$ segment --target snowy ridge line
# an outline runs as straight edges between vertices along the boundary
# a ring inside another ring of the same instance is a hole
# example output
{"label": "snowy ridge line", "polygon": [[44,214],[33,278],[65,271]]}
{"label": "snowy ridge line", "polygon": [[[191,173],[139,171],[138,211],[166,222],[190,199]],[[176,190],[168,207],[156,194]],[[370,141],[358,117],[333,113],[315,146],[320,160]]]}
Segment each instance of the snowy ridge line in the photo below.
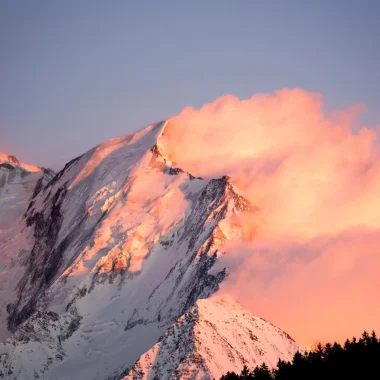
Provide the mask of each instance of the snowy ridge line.
{"label": "snowy ridge line", "polygon": [[166,331],[159,339],[157,344],[139,358],[132,366],[128,368],[119,376],[108,378],[112,380],[120,380],[167,379],[201,379],[210,380],[214,378],[219,378],[228,371],[234,371],[239,372],[244,366],[253,367],[260,364],[264,361],[271,367],[276,366],[279,358],[291,360],[294,354],[300,347],[284,332],[260,318],[252,315],[232,300],[215,297],[205,300],[198,300],[196,304],[173,324]]}
{"label": "snowy ridge line", "polygon": [[[4,311],[0,316],[0,334],[9,334],[6,323],[15,332],[0,347],[0,371],[10,379],[95,379],[118,378],[156,344],[172,325],[184,320],[194,344],[186,349],[188,367],[183,369],[192,373],[198,357],[204,364],[201,369],[206,376],[216,373],[201,348],[206,343],[196,339],[198,331],[220,335],[219,344],[235,337],[230,331],[235,305],[215,305],[209,297],[217,292],[226,275],[226,268],[215,269],[215,264],[224,252],[223,245],[230,238],[240,234],[235,218],[240,213],[256,211],[253,206],[236,192],[229,177],[207,180],[196,178],[165,158],[157,142],[167,122],[161,122],[130,135],[107,141],[68,163],[47,186],[36,192],[18,229],[12,229],[13,239],[0,240],[1,272],[0,305]],[[175,377],[179,366],[172,364],[169,368],[161,358],[154,370]],[[214,330],[197,330],[199,326],[210,326],[205,320],[225,327]],[[241,362],[249,359],[237,345],[234,352]],[[249,331],[242,326],[241,340],[249,340]],[[198,318],[199,323],[186,322],[191,315]],[[216,316],[218,308],[226,315],[226,319]],[[242,345],[240,339],[229,344]],[[271,352],[268,347],[264,359]],[[284,335],[285,342],[292,341]]]}

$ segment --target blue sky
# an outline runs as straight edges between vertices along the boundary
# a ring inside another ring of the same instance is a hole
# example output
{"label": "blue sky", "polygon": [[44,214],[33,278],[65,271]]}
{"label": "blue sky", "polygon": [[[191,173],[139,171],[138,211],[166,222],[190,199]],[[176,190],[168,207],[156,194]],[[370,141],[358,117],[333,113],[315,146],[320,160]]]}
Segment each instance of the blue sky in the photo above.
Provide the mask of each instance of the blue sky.
{"label": "blue sky", "polygon": [[1,0],[0,8],[0,150],[10,152],[29,162],[59,169],[67,161],[101,142],[113,137],[126,134],[178,112],[186,105],[199,106],[227,93],[246,98],[257,92],[268,92],[285,87],[297,87],[323,93],[327,109],[333,109],[360,102],[366,104],[369,111],[362,120],[372,125],[380,122],[380,4],[379,0],[250,0],[228,1],[222,0],[160,1],[115,0],[111,1]]}

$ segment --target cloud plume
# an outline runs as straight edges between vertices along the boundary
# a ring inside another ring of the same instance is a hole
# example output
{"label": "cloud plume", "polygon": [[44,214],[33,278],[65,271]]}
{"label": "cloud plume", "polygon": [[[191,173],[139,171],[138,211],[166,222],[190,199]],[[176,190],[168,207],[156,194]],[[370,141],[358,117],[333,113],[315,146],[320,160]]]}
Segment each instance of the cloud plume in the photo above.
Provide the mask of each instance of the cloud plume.
{"label": "cloud plume", "polygon": [[277,324],[303,343],[313,343],[317,340],[341,339],[361,332],[365,328],[380,328],[380,309],[375,302],[380,284],[375,273],[380,263],[380,163],[378,134],[379,128],[360,127],[357,116],[365,107],[357,105],[331,113],[324,112],[322,95],[295,89],[286,89],[270,94],[260,94],[243,101],[231,96],[225,96],[199,109],[187,108],[170,120],[159,142],[168,158],[196,176],[215,177],[226,174],[230,175],[237,191],[247,197],[259,211],[244,217],[245,240],[228,242],[218,265],[230,267],[230,275],[222,290],[234,295],[253,312]]}

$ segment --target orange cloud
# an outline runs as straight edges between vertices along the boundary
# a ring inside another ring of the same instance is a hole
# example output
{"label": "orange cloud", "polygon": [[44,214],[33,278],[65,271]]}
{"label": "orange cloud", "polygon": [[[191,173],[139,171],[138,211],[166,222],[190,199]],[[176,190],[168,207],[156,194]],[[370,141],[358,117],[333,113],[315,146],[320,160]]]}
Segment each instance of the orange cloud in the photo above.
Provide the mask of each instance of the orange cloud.
{"label": "orange cloud", "polygon": [[187,108],[169,121],[159,143],[168,158],[196,176],[215,177],[226,174],[230,176],[238,192],[248,198],[259,210],[243,219],[245,243],[231,242],[225,247],[226,253],[219,264],[230,266],[230,277],[223,289],[243,299],[252,311],[266,317],[305,343],[318,339],[340,339],[359,333],[363,328],[380,328],[380,308],[366,303],[375,298],[379,284],[375,275],[380,237],[380,164],[378,144],[378,128],[368,129],[357,124],[357,116],[364,106],[357,105],[331,113],[324,112],[322,95],[298,90],[285,89],[271,94],[255,95],[244,101],[232,96],[225,96],[199,109]]}
{"label": "orange cloud", "polygon": [[245,307],[287,331],[300,343],[305,344],[335,340],[342,342],[349,337],[360,335],[365,330],[379,329],[380,306],[377,300],[380,278],[377,273],[380,263],[379,249],[380,245],[380,230],[353,229],[337,235],[320,237],[304,242],[270,239],[258,239],[249,243],[237,243],[231,242],[225,247],[227,252],[218,263],[219,268],[227,266],[231,272],[220,291],[236,297]]}

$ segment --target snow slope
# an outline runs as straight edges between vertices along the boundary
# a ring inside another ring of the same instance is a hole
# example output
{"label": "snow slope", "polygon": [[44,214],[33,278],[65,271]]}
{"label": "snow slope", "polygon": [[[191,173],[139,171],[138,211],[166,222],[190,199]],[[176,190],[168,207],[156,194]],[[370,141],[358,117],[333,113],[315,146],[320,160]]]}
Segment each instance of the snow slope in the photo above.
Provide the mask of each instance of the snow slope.
{"label": "snow slope", "polygon": [[123,380],[152,379],[164,379],[169,377],[173,379],[217,379],[229,371],[240,372],[245,364],[251,369],[265,361],[270,367],[276,367],[279,358],[286,360],[291,360],[295,352],[300,349],[297,345],[287,334],[264,320],[249,313],[237,303],[229,299],[214,297],[210,299],[198,300],[194,306],[182,316],[162,335],[157,343],[136,362],[132,368],[126,370]]}
{"label": "snow slope", "polygon": [[[44,170],[35,166],[24,164],[19,162],[16,157],[0,153],[0,251],[1,258],[4,264],[13,264],[13,251],[14,243],[18,240],[17,244],[23,247],[26,236],[24,235],[19,236],[23,223],[21,219],[26,212],[31,198],[39,192],[52,178],[54,174],[48,170]],[[17,285],[12,280],[17,271],[12,269],[11,276],[6,276],[2,271],[0,274],[1,283],[0,288],[0,294],[6,295],[5,299],[0,300],[3,305],[12,295],[11,290]],[[9,335],[5,325],[6,311],[4,307],[0,311],[0,340]],[[3,245],[1,242],[7,242],[9,255],[5,260],[6,252],[1,249]],[[19,220],[21,224],[18,225]]]}
{"label": "snow slope", "polygon": [[0,346],[0,369],[10,379],[118,379],[145,352],[155,345],[162,334],[201,299],[206,299],[215,292],[226,275],[225,268],[210,271],[222,253],[223,242],[240,232],[235,227],[230,229],[228,221],[240,213],[255,212],[249,202],[236,193],[228,177],[209,179],[196,178],[167,160],[159,145],[159,139],[165,127],[163,122],[148,127],[134,134],[114,139],[102,144],[68,163],[51,182],[34,193],[24,218],[11,230],[6,238],[0,237],[0,306],[3,311],[0,315],[0,336],[13,335]]}
{"label": "snow slope", "polygon": [[28,201],[31,197],[39,179],[43,177],[43,172],[29,173],[21,169],[16,169],[9,170],[8,168],[0,166],[0,230],[8,229],[13,226],[26,211],[28,205]]}
{"label": "snow slope", "polygon": [[41,186],[46,184],[53,178],[54,174],[52,171],[23,163],[22,163],[14,156],[8,155],[0,152],[0,230],[8,229],[13,226],[26,211],[29,202],[40,179],[41,179]]}

